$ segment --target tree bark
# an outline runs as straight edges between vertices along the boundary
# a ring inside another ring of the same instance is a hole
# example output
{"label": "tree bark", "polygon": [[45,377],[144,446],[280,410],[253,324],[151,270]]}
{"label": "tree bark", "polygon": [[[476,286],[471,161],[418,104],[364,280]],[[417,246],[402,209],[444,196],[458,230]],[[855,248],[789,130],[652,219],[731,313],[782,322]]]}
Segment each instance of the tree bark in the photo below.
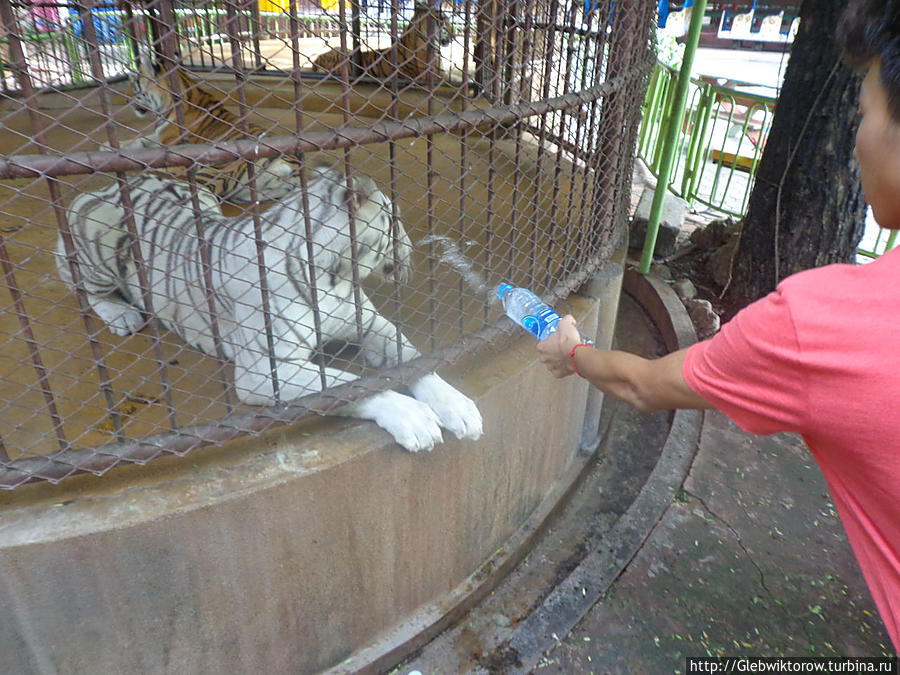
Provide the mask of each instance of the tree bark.
{"label": "tree bark", "polygon": [[845,0],[803,0],[800,27],[792,49],[781,95],[776,105],[772,128],[759,166],[725,298],[727,305],[738,308],[772,291],[781,280],[797,271],[836,262],[852,262],[863,231],[866,208],[862,195],[858,166],[852,155],[858,121],[857,101],[861,76],[843,64],[835,36]]}

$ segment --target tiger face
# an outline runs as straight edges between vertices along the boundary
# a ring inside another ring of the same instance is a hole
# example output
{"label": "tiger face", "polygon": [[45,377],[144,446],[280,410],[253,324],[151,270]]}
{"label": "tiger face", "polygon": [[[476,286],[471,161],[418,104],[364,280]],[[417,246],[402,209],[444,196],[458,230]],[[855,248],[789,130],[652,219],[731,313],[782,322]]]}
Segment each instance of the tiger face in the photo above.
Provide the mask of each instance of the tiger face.
{"label": "tiger face", "polygon": [[410,25],[419,40],[427,43],[429,32],[429,19],[433,21],[434,31],[434,41],[441,46],[447,46],[456,36],[448,16],[438,7],[427,3],[420,2],[415,5],[414,13]]}
{"label": "tiger face", "polygon": [[150,62],[149,58],[142,55],[139,70],[130,76],[131,94],[130,104],[136,115],[141,118],[151,114],[164,118],[173,107],[172,95],[169,90],[159,85],[157,81],[159,79],[161,68],[156,64]]}
{"label": "tiger face", "polygon": [[[412,266],[412,244],[400,220],[394,221],[392,201],[379,189],[371,178],[361,175],[354,178],[352,190],[348,189],[344,175],[336,170],[317,166],[309,171],[309,204],[313,211],[322,213],[314,225],[316,229],[313,239],[317,249],[316,262],[323,266],[323,273],[330,277],[328,284],[333,286],[337,280],[352,280],[354,266],[358,269],[360,278],[372,277],[390,280],[396,275],[397,281],[404,283],[409,280]],[[290,198],[284,202],[286,212],[296,214],[300,213],[299,196],[292,205]],[[351,241],[349,217],[352,210],[355,222],[355,239]]]}

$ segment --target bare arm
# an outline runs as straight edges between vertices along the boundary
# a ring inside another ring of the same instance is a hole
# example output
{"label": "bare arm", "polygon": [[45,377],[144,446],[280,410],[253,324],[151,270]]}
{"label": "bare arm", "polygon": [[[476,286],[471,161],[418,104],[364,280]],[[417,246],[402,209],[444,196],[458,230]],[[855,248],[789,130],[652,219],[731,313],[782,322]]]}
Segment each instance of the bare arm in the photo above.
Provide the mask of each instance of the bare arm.
{"label": "bare arm", "polygon": [[[681,371],[687,349],[677,351],[658,359],[647,359],[625,352],[610,350],[599,350],[584,345],[575,350],[574,360],[579,373],[600,390],[624,401],[644,412],[681,408],[706,409],[714,407],[691,390],[683,378]],[[562,378],[574,373],[570,357],[571,349],[581,341],[572,316],[566,316],[561,320],[558,331],[538,344],[539,359],[555,377]]]}

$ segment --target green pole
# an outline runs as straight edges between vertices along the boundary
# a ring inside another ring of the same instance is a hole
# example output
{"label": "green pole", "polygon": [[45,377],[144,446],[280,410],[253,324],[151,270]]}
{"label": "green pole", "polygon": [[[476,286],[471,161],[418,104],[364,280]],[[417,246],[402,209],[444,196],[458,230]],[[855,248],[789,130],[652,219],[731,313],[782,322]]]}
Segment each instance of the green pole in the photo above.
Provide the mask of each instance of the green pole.
{"label": "green pole", "polygon": [[683,124],[688,91],[695,54],[699,41],[706,4],[706,0],[695,0],[693,7],[683,58],[677,81],[669,123],[666,131],[657,183],[650,212],[639,270],[643,275],[649,271],[657,238],[663,203],[674,163],[679,133]]}

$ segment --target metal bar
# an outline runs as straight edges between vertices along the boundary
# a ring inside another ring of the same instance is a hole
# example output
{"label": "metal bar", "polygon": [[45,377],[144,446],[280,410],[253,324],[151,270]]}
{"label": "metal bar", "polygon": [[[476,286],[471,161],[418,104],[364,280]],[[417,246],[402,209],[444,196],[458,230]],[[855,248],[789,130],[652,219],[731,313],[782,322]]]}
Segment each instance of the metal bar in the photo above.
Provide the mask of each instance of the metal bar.
{"label": "metal bar", "polygon": [[0,179],[87,174],[97,172],[132,171],[166,167],[186,167],[197,163],[214,164],[252,156],[269,157],[281,154],[299,155],[306,152],[345,148],[372,143],[422,136],[428,133],[453,133],[465,129],[474,130],[484,126],[493,127],[527,117],[576,108],[637,80],[638,76],[630,73],[582,91],[567,94],[545,101],[529,101],[518,104],[446,113],[429,117],[412,118],[396,122],[381,122],[365,127],[342,127],[336,130],[306,131],[302,134],[274,137],[262,145],[253,140],[240,140],[207,144],[189,144],[162,148],[123,150],[116,153],[94,151],[70,153],[64,156],[46,155],[0,156]]}
{"label": "metal bar", "polygon": [[[351,196],[347,202],[348,211],[353,292],[355,311],[355,318],[358,338],[361,345],[364,332],[362,317],[362,300],[358,261],[359,255],[354,200]],[[350,116],[350,94],[349,65],[347,59],[342,59],[340,66],[341,96],[341,106],[344,128],[349,124]],[[353,173],[350,152],[351,145],[343,145],[343,158],[348,196],[353,194],[354,190]],[[346,0],[339,0],[339,11],[341,54],[347,54],[347,40]],[[352,4],[356,0],[350,0]]]}
{"label": "metal bar", "polygon": [[[189,166],[187,175],[195,228],[198,240],[204,292],[206,299],[216,358],[220,365],[218,372],[222,374],[226,360],[217,314],[213,281],[211,272],[212,268],[209,242],[205,234],[203,215],[200,208],[198,190],[195,177],[195,167]],[[174,93],[173,97],[176,102],[176,119],[182,128],[181,135],[187,134],[187,130],[183,107],[183,96],[186,92],[180,91],[180,82],[177,77],[173,58],[171,63],[172,69],[169,73],[169,81]],[[224,401],[227,411],[231,412],[233,405],[231,399],[231,388],[224,378],[220,378],[224,394]],[[163,24],[173,25],[175,14],[170,5],[163,5],[162,16]],[[163,363],[160,354],[160,363]],[[163,377],[165,372],[163,364]],[[165,381],[168,388],[167,377]],[[150,297],[148,292],[145,296]]]}
{"label": "metal bar", "polygon": [[[487,269],[493,269],[495,253],[494,230],[496,189],[495,185],[496,181],[497,128],[502,122],[497,121],[486,130],[489,144],[488,153],[488,170],[486,216],[487,220],[486,236],[488,244],[487,249]],[[500,3],[504,0],[489,0],[485,5],[490,8],[489,24],[490,48],[485,61],[490,63],[490,90],[491,100],[495,105],[499,100],[500,96],[499,87],[499,75],[500,53],[505,40],[501,39],[499,27],[501,14]],[[486,298],[484,308],[484,320],[486,323],[490,307]]]}
{"label": "metal bar", "polygon": [[[464,129],[460,135],[460,163],[459,186],[459,213],[457,239],[462,242],[465,236],[466,228],[466,179],[468,175],[468,169],[469,131]],[[468,74],[468,58],[470,34],[469,30],[471,14],[472,0],[465,0],[465,24],[463,53],[462,80],[463,84],[461,102],[461,109],[464,113],[468,108],[469,99]],[[464,299],[466,295],[465,282],[461,275],[458,284],[458,296],[459,332],[460,336],[465,335],[465,316]]]}
{"label": "metal bar", "polygon": [[[598,126],[607,132],[597,141],[593,163],[595,168],[592,190],[592,211],[593,223],[589,245],[592,254],[606,257],[612,253],[612,234],[617,231],[617,222],[608,222],[618,213],[623,222],[628,206],[633,165],[631,159],[637,130],[626,122],[640,113],[640,100],[616,90],[604,100]],[[649,36],[646,32],[651,22],[648,5],[644,3],[642,13],[638,11],[617,15],[612,24],[606,69],[607,75],[612,77],[640,66],[642,60],[638,57],[642,49],[649,53],[647,46]],[[607,12],[604,22],[612,21],[609,5],[604,5]],[[598,48],[606,52],[602,43]],[[635,130],[628,134],[629,127]]]}
{"label": "metal bar", "polygon": [[[592,175],[596,175],[597,169],[596,134],[599,133],[599,126],[596,122],[599,108],[599,99],[590,102],[586,115],[583,110],[578,122],[576,137],[579,137],[583,129],[585,136],[583,142],[577,142],[578,146],[583,148],[584,158],[582,170],[582,183],[581,202],[579,210],[579,225],[577,230],[580,240],[578,251],[589,250],[596,215],[592,210],[596,207],[593,190],[589,190]],[[597,46],[596,41],[604,40],[598,27],[603,24],[599,12],[589,12],[587,16],[587,29],[598,37],[595,41],[581,40],[582,48],[580,86],[582,90],[588,86],[589,74],[595,79],[600,76],[603,51],[603,42]],[[593,21],[597,13],[598,29],[593,29]],[[609,105],[611,95],[606,98],[605,107]],[[591,53],[592,46],[596,51]],[[572,264],[576,264],[577,258]]]}
{"label": "metal bar", "polygon": [[[363,71],[360,52],[361,48],[361,35],[362,29],[359,0],[349,0],[351,8],[351,31],[353,60],[351,61],[352,69],[352,75],[357,76],[362,75]],[[342,48],[342,53],[347,54],[346,50]]]}
{"label": "metal bar", "polygon": [[639,269],[642,274],[649,273],[657,238],[663,203],[675,158],[674,155],[677,138],[684,116],[687,93],[706,6],[706,0],[695,0],[694,4],[681,67],[676,85],[672,116],[665,141],[663,158],[651,207]]}
{"label": "metal bar", "polygon": [[137,25],[137,20],[134,15],[132,6],[129,2],[124,2],[124,19],[125,37],[128,49],[128,54],[129,58],[127,66],[130,70],[136,70],[139,60],[139,45]]}
{"label": "metal bar", "polygon": [[[566,251],[570,250],[572,238],[576,235],[575,229],[571,225],[573,221],[574,196],[576,188],[577,173],[576,168],[578,159],[584,157],[580,142],[580,128],[576,127],[576,139],[573,145],[573,156],[576,160],[571,169],[569,192],[569,196],[564,223],[566,223],[564,245]],[[569,23],[566,32],[567,36],[566,45],[566,65],[562,83],[564,95],[568,95],[572,76],[573,66],[575,59],[575,21],[576,11],[571,7],[568,13]],[[559,130],[558,134],[560,138],[566,138],[566,131],[569,126],[570,116],[563,112],[559,117]],[[562,156],[557,154],[557,173],[561,172],[561,166]]]}
{"label": "metal bar", "polygon": [[250,34],[253,46],[254,58],[254,67],[257,69],[263,69],[263,60],[259,36],[260,30],[260,10],[258,0],[250,0],[244,4],[249,4],[249,15],[248,22]]}
{"label": "metal bar", "polygon": [[638,155],[645,158],[648,154],[648,150],[649,138],[656,126],[656,117],[658,109],[658,96],[661,88],[662,68],[658,63],[654,68],[645,97],[638,138]]}
{"label": "metal bar", "polygon": [[[348,53],[347,34],[352,31],[348,26],[346,15],[346,2],[349,0],[338,0],[338,21],[340,44],[340,53],[344,56],[339,63],[339,75],[342,82],[349,83],[350,65],[346,57]],[[342,93],[341,100],[345,108],[347,98],[343,88]],[[358,65],[353,65],[353,71],[357,69]]]}
{"label": "metal bar", "polygon": [[[428,13],[426,23],[426,64],[425,83],[427,91],[426,104],[426,114],[431,117],[434,113],[434,90],[435,68],[434,39],[436,28],[433,13]],[[426,226],[429,237],[435,234],[435,203],[434,180],[435,176],[433,156],[434,152],[434,135],[428,133],[425,137],[426,145]],[[433,256],[429,256],[429,269],[428,273],[429,293],[429,337],[430,347],[432,351],[436,348],[437,318],[436,282]],[[428,245],[433,248],[433,243]]]}
{"label": "metal bar", "polygon": [[[612,92],[603,101],[602,110],[598,100],[590,103],[589,127],[592,131],[590,145],[591,159],[586,163],[592,165],[593,173],[591,182],[585,175],[585,185],[591,185],[589,227],[585,232],[587,239],[584,250],[593,252],[600,245],[603,234],[611,229],[607,225],[607,218],[614,207],[617,191],[617,167],[608,160],[617,160],[624,151],[619,145],[622,141],[622,131],[625,127],[625,114],[623,98],[619,92]],[[637,24],[634,18],[635,12],[623,13],[615,23],[611,22],[610,3],[603,3],[598,10],[598,38],[592,43],[595,50],[593,67],[594,77],[609,76],[628,71],[633,50],[631,46]],[[605,70],[603,64],[606,48],[607,36],[611,33],[605,28],[610,28],[613,42],[610,48]],[[601,130],[605,132],[601,137]]]}
{"label": "metal bar", "polygon": [[[495,167],[496,149],[496,140],[493,133],[490,133],[488,143],[488,169],[486,211],[486,240],[487,244],[486,261],[486,269],[493,269],[495,252],[494,231],[494,217],[495,209],[494,204],[496,195],[495,190],[496,171]],[[487,322],[490,306],[489,301],[486,297],[483,309],[483,322]]]}
{"label": "metal bar", "polygon": [[[259,290],[264,319],[264,325],[273,395],[276,401],[280,400],[280,390],[274,341],[268,277],[265,259],[266,243],[264,239],[259,207],[259,198],[255,176],[256,166],[253,161],[256,156],[256,151],[253,158],[244,157],[250,194],[251,207],[256,253],[256,266],[259,278]],[[238,94],[239,118],[239,128],[244,136],[251,136],[247,117],[248,107],[246,101],[246,75],[238,48],[240,43],[235,30],[238,14],[232,3],[226,3],[227,12],[226,30],[231,46],[231,53]],[[211,312],[211,320],[216,321],[215,315]],[[256,139],[257,149],[261,139]]]}
{"label": "metal bar", "polygon": [[501,64],[506,47],[506,38],[505,33],[502,29],[505,24],[504,17],[506,10],[506,0],[491,0],[490,6],[494,13],[491,17],[492,47],[491,57],[492,61],[491,72],[491,100],[494,105],[501,103]]}
{"label": "metal bar", "polygon": [[28,348],[29,354],[47,410],[51,420],[58,444],[61,450],[67,449],[69,445],[63,426],[63,422],[57,408],[54,394],[49,381],[48,371],[43,363],[39,347],[34,335],[28,313],[25,307],[21,291],[15,278],[13,267],[10,261],[4,237],[0,233],[0,264],[6,284],[12,298],[14,309],[22,330],[24,340]]}
{"label": "metal bar", "polygon": [[518,13],[515,8],[519,5],[519,0],[507,0],[502,16],[503,38],[502,42],[503,48],[503,69],[498,71],[498,79],[503,73],[502,86],[502,99],[504,103],[509,104],[513,102],[513,87],[515,67],[516,45],[519,39],[518,20]]}
{"label": "metal bar", "polygon": [[[697,195],[697,191],[703,171],[703,164],[708,154],[708,142],[710,130],[710,122],[712,115],[712,110],[715,99],[708,87],[705,87],[698,106],[697,123],[692,134],[696,136],[695,151],[693,158],[693,163],[689,166],[690,178],[685,189],[684,196],[690,204]],[[688,170],[684,173],[687,177]]]}
{"label": "metal bar", "polygon": [[493,1],[477,3],[475,26],[475,45],[473,51],[473,59],[475,67],[474,78],[477,85],[484,91],[488,91],[487,82],[490,76],[487,72],[490,58],[491,22],[489,14],[490,9],[493,5]]}
{"label": "metal bar", "polygon": [[[176,71],[177,65],[178,44],[171,28],[174,24],[174,11],[171,0],[162,0],[159,4],[159,17],[156,22],[158,33],[157,39],[154,43],[154,49],[168,76],[169,86],[173,101],[179,135],[176,144],[185,139],[188,134],[184,109],[184,97]],[[154,310],[152,294],[146,272],[138,234],[132,219],[128,224],[129,232],[132,237],[132,250],[143,295],[144,307],[150,316],[149,328],[153,344],[154,354],[159,364],[159,373],[170,424],[174,430],[178,427],[168,374],[161,348],[161,331],[163,327]],[[187,177],[195,222],[200,227],[200,211],[193,166],[188,166]]]}
{"label": "metal bar", "polygon": [[[315,252],[313,244],[313,228],[310,214],[307,177],[305,169],[301,168],[298,179],[302,196],[301,201],[303,212],[304,229],[306,242],[308,279],[312,300],[311,307],[313,315],[314,331],[317,345],[322,345],[321,311],[319,307],[317,274],[315,262]],[[295,128],[298,135],[302,133],[304,128],[302,101],[301,67],[299,45],[299,22],[297,16],[297,0],[289,0],[289,14],[290,36],[292,49],[293,69],[291,75],[294,86],[294,96]],[[319,360],[319,376],[321,389],[326,390],[327,381],[324,361]],[[304,155],[299,155],[298,159],[301,167],[304,167]]]}
{"label": "metal bar", "polygon": [[[388,146],[389,152],[390,180],[389,186],[391,201],[391,230],[393,239],[392,250],[394,269],[394,284],[391,297],[394,310],[394,316],[400,316],[400,275],[399,234],[401,225],[398,201],[399,194],[398,185],[398,173],[396,145],[395,139],[390,139]],[[390,31],[391,35],[391,57],[393,63],[398,63],[398,37],[399,33],[398,16],[401,7],[396,0],[392,0],[391,5]],[[399,69],[393,68],[389,80],[391,95],[391,117],[398,120],[400,95],[399,88]],[[396,359],[399,364],[403,358],[403,338],[398,325],[395,334]]]}
{"label": "metal bar", "polygon": [[664,143],[662,141],[667,135],[670,118],[670,114],[674,91],[673,83],[675,76],[666,69],[667,76],[664,80],[662,90],[660,95],[661,105],[658,124],[656,126],[656,133],[653,143],[653,151],[650,164],[651,170],[654,174],[658,174],[661,160]]}
{"label": "metal bar", "polygon": [[[525,0],[525,21],[522,33],[522,43],[521,60],[519,72],[519,85],[518,98],[520,102],[531,99],[531,93],[528,89],[528,67],[532,60],[534,0]],[[519,178],[522,173],[519,169],[523,136],[524,121],[516,125],[516,142],[514,180],[512,204],[512,214],[513,220],[518,212],[517,205],[519,197]],[[538,254],[538,228],[532,228],[529,256],[529,288],[535,288],[536,269]],[[521,0],[517,0],[516,4],[520,6]],[[514,231],[515,227],[511,222],[511,226]]]}
{"label": "metal bar", "polygon": [[[109,89],[104,77],[99,55],[99,43],[92,16],[93,2],[86,4],[78,4],[80,14],[84,17],[83,31],[88,48],[88,54],[93,80],[99,84],[99,94],[101,109],[106,120],[105,126],[108,141],[113,149],[118,149],[119,145],[114,126],[109,123],[113,119],[109,97]],[[116,179],[121,197],[128,232],[131,237],[133,250],[137,246],[135,258],[137,272],[145,308],[153,308],[149,295],[149,285],[144,268],[138,241],[130,190],[125,173],[117,172]],[[104,362],[102,360],[97,363],[106,376],[106,380],[101,378],[101,389],[106,397],[110,418],[117,435],[121,440],[122,434],[121,422],[112,393]],[[157,348],[156,354],[157,368],[163,381],[167,383],[165,376],[165,365],[159,347],[158,334],[154,334],[154,344]],[[74,249],[68,250],[73,243],[69,234],[69,241],[65,241],[71,271],[77,267]],[[93,335],[93,320],[88,322],[89,334]],[[171,415],[172,409],[170,397],[166,399],[170,404],[169,409]]]}
{"label": "metal bar", "polygon": [[469,83],[469,56],[471,41],[472,0],[465,0],[463,42],[463,62],[461,79],[462,79],[461,111],[467,111],[470,99],[475,93],[474,88],[470,88]]}

